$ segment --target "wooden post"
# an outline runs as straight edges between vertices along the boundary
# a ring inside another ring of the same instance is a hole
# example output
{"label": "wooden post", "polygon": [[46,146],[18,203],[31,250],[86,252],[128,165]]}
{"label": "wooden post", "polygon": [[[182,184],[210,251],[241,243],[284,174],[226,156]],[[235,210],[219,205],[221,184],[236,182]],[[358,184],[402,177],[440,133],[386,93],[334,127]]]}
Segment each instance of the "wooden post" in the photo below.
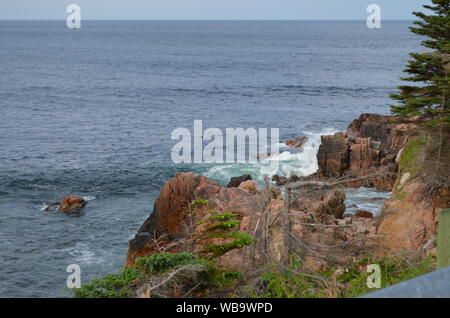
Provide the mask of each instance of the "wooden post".
{"label": "wooden post", "polygon": [[442,268],[450,266],[450,209],[441,211],[439,216],[438,235],[437,249],[438,253],[437,254],[438,268]]}
{"label": "wooden post", "polygon": [[282,225],[284,245],[284,249],[282,255],[281,260],[280,260],[282,264],[286,264],[288,263],[291,246],[290,241],[290,236],[289,234],[291,230],[290,210],[291,202],[291,191],[288,186],[290,184],[288,183],[285,188],[285,206],[286,212],[282,217],[282,221],[283,219]]}

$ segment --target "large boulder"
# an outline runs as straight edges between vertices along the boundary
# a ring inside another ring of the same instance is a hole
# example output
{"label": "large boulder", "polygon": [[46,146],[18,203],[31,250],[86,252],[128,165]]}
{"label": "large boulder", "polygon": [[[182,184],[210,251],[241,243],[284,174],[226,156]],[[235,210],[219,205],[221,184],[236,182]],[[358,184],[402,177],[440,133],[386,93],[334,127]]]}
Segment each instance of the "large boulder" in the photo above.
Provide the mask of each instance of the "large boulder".
{"label": "large boulder", "polygon": [[317,157],[320,170],[326,177],[339,177],[348,169],[349,163],[349,147],[350,141],[345,133],[337,133],[332,136],[321,136],[321,143]]}
{"label": "large boulder", "polygon": [[240,184],[238,188],[247,192],[252,193],[256,193],[258,190],[258,184],[256,181],[248,180]]}
{"label": "large boulder", "polygon": [[67,196],[69,197],[65,197],[59,205],[59,209],[58,210],[59,212],[63,212],[65,213],[78,211],[82,209],[88,203],[84,199],[76,196]]}
{"label": "large boulder", "polygon": [[251,175],[247,174],[237,177],[232,177],[230,180],[230,181],[227,186],[229,188],[235,188],[239,187],[240,184],[244,182],[252,179]]}
{"label": "large boulder", "polygon": [[87,201],[82,198],[75,196],[68,196],[63,199],[59,205],[58,211],[61,212],[74,212],[82,209],[87,203]]}
{"label": "large boulder", "polygon": [[341,219],[346,209],[344,202],[346,197],[344,192],[340,190],[330,190],[325,193],[319,200],[314,200],[310,205],[310,209],[314,216],[319,220],[324,220],[328,216],[333,216],[334,219]]}

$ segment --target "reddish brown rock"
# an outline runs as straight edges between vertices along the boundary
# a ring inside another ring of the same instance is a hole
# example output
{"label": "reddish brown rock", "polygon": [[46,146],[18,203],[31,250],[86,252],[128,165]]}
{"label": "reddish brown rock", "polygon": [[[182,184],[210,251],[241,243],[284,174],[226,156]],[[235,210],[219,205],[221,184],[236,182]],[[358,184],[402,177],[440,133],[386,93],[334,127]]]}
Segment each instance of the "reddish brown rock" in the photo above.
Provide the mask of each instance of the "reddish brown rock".
{"label": "reddish brown rock", "polygon": [[[304,210],[293,207],[287,217],[285,203],[277,188],[271,190],[268,196],[264,191],[250,192],[235,188],[222,187],[210,179],[190,173],[178,173],[174,178],[165,183],[155,204],[153,212],[130,243],[127,261],[127,266],[133,266],[135,258],[160,251],[160,247],[167,247],[166,251],[188,251],[193,248],[198,252],[209,242],[196,239],[191,243],[187,243],[192,238],[190,228],[193,224],[195,233],[201,233],[210,211],[229,212],[238,215],[240,222],[238,231],[247,233],[255,238],[255,243],[247,248],[233,250],[218,259],[219,264],[243,272],[253,270],[269,259],[283,261],[290,251],[297,249],[304,255],[305,266],[312,270],[327,266],[328,262],[343,264],[351,258],[366,252],[371,245],[370,240],[360,240],[366,234],[357,233],[358,227],[367,227],[364,223],[352,225],[344,231],[331,229],[321,226],[314,226],[316,220],[312,218],[309,209]],[[334,190],[322,194],[318,199],[320,204],[315,208],[323,223],[338,226],[335,216],[340,217],[345,209],[343,202],[346,196],[340,191]],[[194,209],[188,203],[197,198],[207,199],[208,204]],[[296,242],[309,245],[310,249],[299,248]],[[329,245],[329,249],[317,249],[314,247]],[[360,244],[365,241],[365,246]],[[157,238],[158,244],[154,243]]]}
{"label": "reddish brown rock", "polygon": [[[319,171],[315,177],[323,176],[327,178],[335,178],[347,175],[352,182],[348,182],[346,186],[353,187],[358,187],[362,186],[373,187],[383,190],[391,190],[395,181],[398,163],[396,158],[407,139],[404,132],[416,125],[413,120],[406,118],[400,123],[395,121],[396,117],[373,114],[364,114],[350,124],[346,132],[337,133],[331,136],[322,136],[322,143],[319,149],[318,155]],[[372,176],[369,178],[362,178],[360,177]]]}
{"label": "reddish brown rock", "polygon": [[[437,191],[430,199],[423,199],[424,185],[420,180],[414,180],[404,185],[402,189],[402,194],[405,197],[395,195],[395,193],[393,198],[385,202],[381,215],[377,232],[385,249],[396,252],[404,250],[415,251],[419,251],[426,247],[426,243],[437,235],[438,217],[440,211],[450,206],[450,191],[448,188]],[[435,246],[428,246],[431,249]]]}
{"label": "reddish brown rock", "polygon": [[[408,167],[402,167],[403,170],[398,175],[391,199],[385,201],[381,214],[377,233],[378,233],[385,248],[394,251],[402,250],[427,252],[435,247],[432,242],[436,235],[440,210],[450,208],[450,128],[443,126],[441,130],[423,130],[422,132],[429,142],[414,151],[418,154],[412,159],[414,163],[414,169],[408,170]],[[432,142],[438,140],[439,143]]]}
{"label": "reddish brown rock", "polygon": [[274,199],[278,199],[281,198],[282,193],[280,189],[276,186],[272,186],[271,189],[272,198]]}
{"label": "reddish brown rock", "polygon": [[321,144],[317,157],[320,171],[324,176],[329,177],[338,177],[342,175],[348,169],[349,163],[349,140],[345,133],[337,133],[332,136],[321,136]]}
{"label": "reddish brown rock", "polygon": [[87,203],[88,202],[79,197],[75,196],[68,196],[63,199],[59,206],[58,212],[62,212],[66,213],[69,212],[73,212],[82,209]]}
{"label": "reddish brown rock", "polygon": [[373,214],[370,212],[363,210],[358,210],[355,212],[355,216],[357,217],[366,218],[373,218]]}
{"label": "reddish brown rock", "polygon": [[285,185],[287,182],[288,184],[288,178],[282,176],[276,175],[275,174],[272,178],[272,182],[273,180],[278,186]]}
{"label": "reddish brown rock", "polygon": [[248,180],[240,184],[238,188],[247,192],[252,193],[256,193],[258,189],[258,184],[256,181]]}
{"label": "reddish brown rock", "polygon": [[321,220],[325,219],[327,215],[330,215],[337,219],[342,217],[345,211],[346,207],[344,203],[345,199],[345,193],[340,190],[332,190],[325,193],[319,200],[315,200],[311,202],[310,207],[311,211],[317,219]]}
{"label": "reddish brown rock", "polygon": [[293,140],[289,140],[285,142],[286,146],[291,147],[297,148],[301,148],[308,140],[308,138],[306,137],[300,137]]}
{"label": "reddish brown rock", "polygon": [[244,182],[252,179],[251,175],[247,174],[237,177],[232,177],[230,180],[230,181],[227,186],[229,188],[235,188],[239,187],[240,184]]}

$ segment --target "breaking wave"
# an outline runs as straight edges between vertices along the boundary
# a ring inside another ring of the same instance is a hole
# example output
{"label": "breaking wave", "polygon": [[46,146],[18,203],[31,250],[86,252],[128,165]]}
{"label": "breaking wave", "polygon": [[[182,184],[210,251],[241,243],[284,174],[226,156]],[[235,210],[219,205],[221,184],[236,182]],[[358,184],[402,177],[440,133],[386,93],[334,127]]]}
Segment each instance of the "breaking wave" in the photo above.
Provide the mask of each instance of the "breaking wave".
{"label": "breaking wave", "polygon": [[203,174],[223,184],[227,183],[231,177],[239,176],[245,174],[250,174],[255,181],[263,182],[265,176],[269,176],[278,175],[288,177],[293,175],[302,176],[310,175],[318,171],[317,155],[321,141],[321,135],[332,135],[338,130],[330,127],[317,132],[305,131],[303,133],[308,139],[301,149],[289,147],[283,143],[279,145],[280,150],[278,155],[271,156],[260,160],[255,164],[247,163],[218,164],[209,166],[205,171],[201,171]]}

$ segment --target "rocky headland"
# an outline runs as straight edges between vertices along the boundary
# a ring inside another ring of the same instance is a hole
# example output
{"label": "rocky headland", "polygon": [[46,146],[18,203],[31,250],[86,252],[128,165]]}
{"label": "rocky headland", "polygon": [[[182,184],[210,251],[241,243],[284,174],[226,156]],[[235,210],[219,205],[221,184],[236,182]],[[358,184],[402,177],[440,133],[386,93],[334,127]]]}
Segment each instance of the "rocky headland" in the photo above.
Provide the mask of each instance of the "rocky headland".
{"label": "rocky headland", "polygon": [[[413,117],[403,118],[364,113],[351,123],[346,131],[321,137],[321,145],[317,155],[319,170],[312,176],[286,178],[274,176],[278,186],[268,184],[261,187],[247,175],[232,179],[226,187],[206,177],[190,172],[180,173],[166,182],[154,204],[153,211],[130,242],[126,265],[128,269],[142,268],[140,261],[156,255],[177,255],[187,253],[212,261],[219,268],[240,273],[240,284],[254,280],[268,264],[287,265],[293,254],[301,263],[302,273],[313,273],[330,269],[345,268],[361,259],[382,257],[388,253],[398,252],[426,254],[434,253],[439,211],[450,206],[449,174],[450,136],[448,129],[439,131],[427,125],[427,117]],[[227,296],[230,291],[223,287],[200,290],[195,279],[171,289],[164,281],[170,281],[166,274],[154,284],[141,284],[133,290],[133,297],[175,296]],[[392,191],[392,197],[384,203],[381,213],[375,217],[366,211],[358,211],[353,214],[346,213],[344,188],[363,186]],[[299,139],[290,143],[299,148],[305,140]]]}

